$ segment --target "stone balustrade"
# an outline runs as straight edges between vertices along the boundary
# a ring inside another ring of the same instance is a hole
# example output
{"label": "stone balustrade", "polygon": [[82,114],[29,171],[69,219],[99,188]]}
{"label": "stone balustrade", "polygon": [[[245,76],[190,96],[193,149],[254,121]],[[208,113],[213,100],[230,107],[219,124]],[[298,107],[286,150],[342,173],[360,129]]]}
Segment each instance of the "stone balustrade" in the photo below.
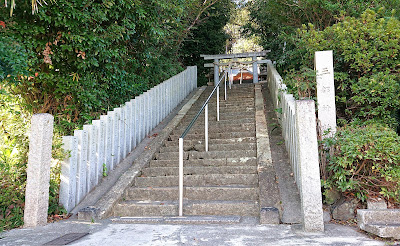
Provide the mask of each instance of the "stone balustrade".
{"label": "stone balustrade", "polygon": [[324,231],[321,188],[319,166],[318,153],[317,132],[315,110],[315,102],[312,100],[295,100],[294,96],[286,92],[286,85],[282,83],[282,78],[274,67],[271,61],[267,61],[268,76],[267,81],[273,103],[282,128],[282,133],[297,185],[300,193],[303,224],[304,230],[310,232],[319,232]]}
{"label": "stone balustrade", "polygon": [[63,161],[61,169],[60,202],[69,213],[102,179],[102,177],[106,175],[114,169],[150,132],[154,128],[193,90],[197,87],[197,68],[194,66],[169,79],[127,102],[122,106],[113,110],[102,116],[97,120],[92,121],[92,125],[84,125],[82,130],[76,130],[73,136],[63,136],[64,149],[70,152],[69,157]]}

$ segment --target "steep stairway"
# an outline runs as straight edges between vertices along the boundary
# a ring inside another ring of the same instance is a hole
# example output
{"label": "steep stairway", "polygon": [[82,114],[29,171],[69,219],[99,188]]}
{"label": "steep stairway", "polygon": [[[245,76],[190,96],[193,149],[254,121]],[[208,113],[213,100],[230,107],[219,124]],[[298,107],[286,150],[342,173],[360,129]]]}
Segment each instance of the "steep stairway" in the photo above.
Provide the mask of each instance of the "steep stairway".
{"label": "steep stairway", "polygon": [[[209,104],[209,151],[205,153],[204,138],[204,114],[203,112],[184,140],[184,203],[183,212],[184,216],[219,216],[258,217],[260,212],[257,164],[256,157],[257,153],[255,125],[254,85],[251,84],[234,85],[228,92],[228,101],[223,100],[223,89],[220,90],[220,121],[216,122],[216,97],[212,98]],[[209,86],[168,138],[164,145],[150,162],[149,166],[143,169],[140,175],[136,178],[133,186],[127,189],[121,202],[114,206],[113,215],[117,217],[141,217],[178,216],[178,139],[200,108],[213,88]]]}

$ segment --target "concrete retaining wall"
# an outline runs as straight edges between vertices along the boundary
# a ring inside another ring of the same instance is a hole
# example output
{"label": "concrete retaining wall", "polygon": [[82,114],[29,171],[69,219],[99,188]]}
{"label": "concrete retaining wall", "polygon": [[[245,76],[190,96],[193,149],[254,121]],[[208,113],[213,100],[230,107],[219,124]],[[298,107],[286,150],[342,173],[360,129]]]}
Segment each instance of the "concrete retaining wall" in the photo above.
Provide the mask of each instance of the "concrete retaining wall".
{"label": "concrete retaining wall", "polygon": [[274,67],[271,61],[267,61],[268,78],[267,79],[269,88],[274,106],[277,110],[277,114],[282,128],[282,133],[290,160],[297,185],[299,189],[301,199],[303,224],[305,231],[314,232],[324,231],[320,177],[318,155],[317,132],[315,110],[315,103],[311,100],[296,100],[292,94],[286,93],[286,85],[282,83],[282,79]]}
{"label": "concrete retaining wall", "polygon": [[154,128],[193,90],[197,87],[197,67],[189,67],[184,71],[127,102],[122,106],[101,116],[99,120],[94,120],[91,125],[85,125],[82,130],[76,130],[73,136],[63,136],[64,149],[70,152],[70,157],[63,161],[61,169],[60,202],[65,208],[69,212],[101,181],[102,177],[114,169],[116,165],[124,159],[149,133]]}

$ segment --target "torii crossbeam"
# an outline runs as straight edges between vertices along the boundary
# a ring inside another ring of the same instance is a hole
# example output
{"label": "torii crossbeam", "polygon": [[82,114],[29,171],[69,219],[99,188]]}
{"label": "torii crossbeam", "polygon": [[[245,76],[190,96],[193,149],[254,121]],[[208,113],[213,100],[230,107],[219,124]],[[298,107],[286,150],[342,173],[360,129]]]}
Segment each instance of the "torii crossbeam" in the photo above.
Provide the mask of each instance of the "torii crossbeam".
{"label": "torii crossbeam", "polygon": [[225,59],[246,58],[252,58],[253,70],[253,83],[257,83],[258,81],[258,66],[257,57],[264,57],[271,51],[269,50],[265,51],[255,52],[240,53],[226,54],[208,55],[203,54],[199,56],[202,57],[206,60],[214,60],[214,83],[217,83],[219,80],[219,66],[221,65],[219,62],[220,59]]}

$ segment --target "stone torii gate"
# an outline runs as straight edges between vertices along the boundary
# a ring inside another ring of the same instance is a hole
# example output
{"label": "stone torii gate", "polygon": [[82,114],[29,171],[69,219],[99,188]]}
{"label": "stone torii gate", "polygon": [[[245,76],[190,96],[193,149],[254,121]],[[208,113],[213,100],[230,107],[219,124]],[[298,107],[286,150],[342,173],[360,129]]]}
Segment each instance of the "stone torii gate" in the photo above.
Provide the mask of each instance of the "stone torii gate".
{"label": "stone torii gate", "polygon": [[269,54],[270,50],[266,50],[268,51],[253,52],[243,53],[228,54],[206,55],[200,55],[200,57],[203,57],[205,61],[206,60],[214,60],[214,62],[212,63],[205,64],[205,67],[214,67],[214,80],[215,86],[217,82],[218,84],[219,78],[219,67],[222,66],[226,66],[230,64],[228,63],[220,63],[218,62],[222,59],[227,59],[248,58],[252,58],[251,62],[253,67],[253,83],[257,83],[258,81],[258,64],[264,63],[268,60],[262,60],[258,61],[256,57],[265,57],[268,52]]}

